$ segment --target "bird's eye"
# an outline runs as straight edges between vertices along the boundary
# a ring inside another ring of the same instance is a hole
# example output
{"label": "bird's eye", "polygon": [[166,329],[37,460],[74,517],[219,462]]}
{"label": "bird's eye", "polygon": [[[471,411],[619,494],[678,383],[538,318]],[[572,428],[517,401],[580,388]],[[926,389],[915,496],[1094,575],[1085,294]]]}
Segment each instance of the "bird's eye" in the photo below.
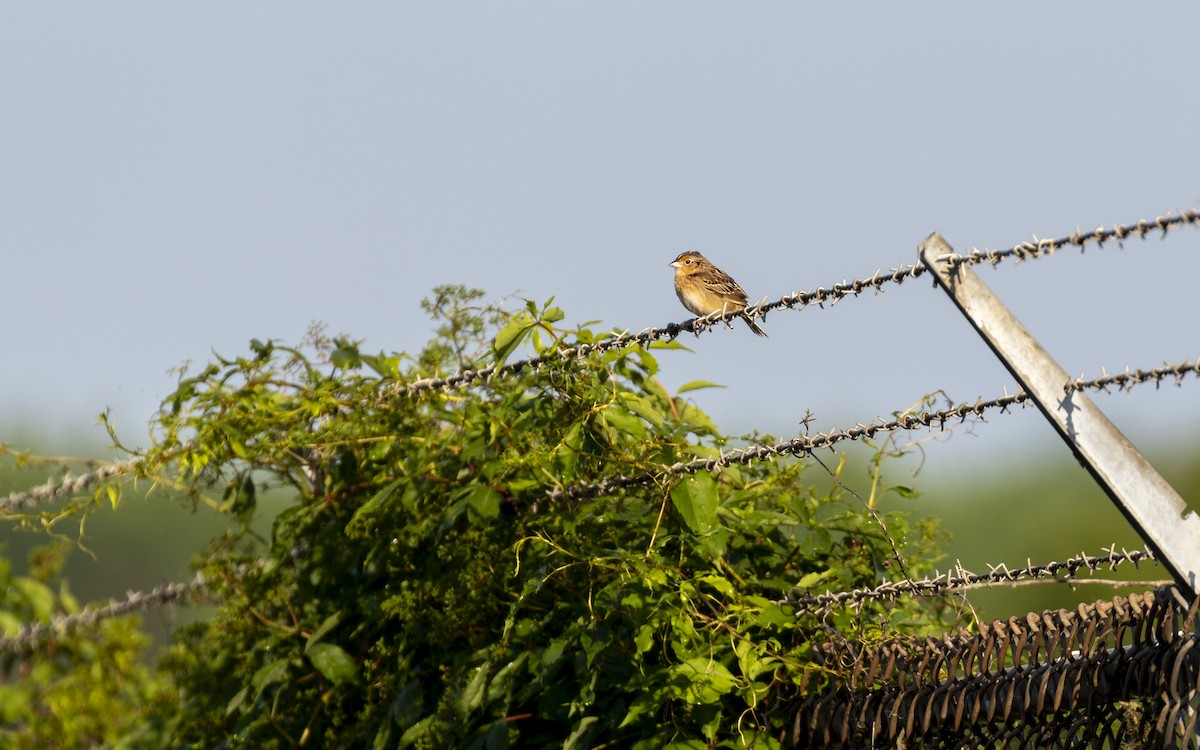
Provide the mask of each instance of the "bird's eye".
{"label": "bird's eye", "polygon": [[694,262],[690,259],[688,259],[684,261],[685,265],[690,265]]}

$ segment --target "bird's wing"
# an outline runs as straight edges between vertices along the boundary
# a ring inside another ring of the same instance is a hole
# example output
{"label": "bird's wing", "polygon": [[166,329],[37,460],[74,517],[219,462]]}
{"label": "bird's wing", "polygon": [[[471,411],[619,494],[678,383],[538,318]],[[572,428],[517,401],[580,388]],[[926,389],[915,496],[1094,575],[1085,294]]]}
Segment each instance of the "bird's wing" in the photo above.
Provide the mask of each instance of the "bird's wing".
{"label": "bird's wing", "polygon": [[747,296],[743,289],[730,277],[726,274],[722,273],[716,277],[711,279],[705,279],[705,285],[711,292],[726,298],[734,298],[744,303],[747,301]]}

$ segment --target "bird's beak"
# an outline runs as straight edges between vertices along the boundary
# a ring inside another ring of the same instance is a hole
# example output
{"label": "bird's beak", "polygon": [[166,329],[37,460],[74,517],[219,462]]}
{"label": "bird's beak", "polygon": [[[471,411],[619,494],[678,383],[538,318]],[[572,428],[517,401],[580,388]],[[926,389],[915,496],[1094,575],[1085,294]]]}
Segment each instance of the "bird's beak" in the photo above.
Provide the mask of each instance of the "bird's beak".
{"label": "bird's beak", "polygon": [[668,264],[671,267],[675,268],[679,268],[681,264],[677,261],[673,261]]}

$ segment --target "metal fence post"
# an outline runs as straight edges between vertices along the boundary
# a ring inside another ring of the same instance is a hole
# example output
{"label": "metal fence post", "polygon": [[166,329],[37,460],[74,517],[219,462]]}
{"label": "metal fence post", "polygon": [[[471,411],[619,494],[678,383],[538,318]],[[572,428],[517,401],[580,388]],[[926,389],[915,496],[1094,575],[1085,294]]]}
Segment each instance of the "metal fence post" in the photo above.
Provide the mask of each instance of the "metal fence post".
{"label": "metal fence post", "polygon": [[1061,435],[1085,469],[1089,471],[1156,554],[1156,558],[1170,571],[1187,597],[1194,600],[1200,577],[1200,516],[1188,509],[1185,502],[1085,393],[1070,388],[1071,378],[968,266],[953,262],[954,251],[937,232],[919,245],[920,257],[936,279]]}

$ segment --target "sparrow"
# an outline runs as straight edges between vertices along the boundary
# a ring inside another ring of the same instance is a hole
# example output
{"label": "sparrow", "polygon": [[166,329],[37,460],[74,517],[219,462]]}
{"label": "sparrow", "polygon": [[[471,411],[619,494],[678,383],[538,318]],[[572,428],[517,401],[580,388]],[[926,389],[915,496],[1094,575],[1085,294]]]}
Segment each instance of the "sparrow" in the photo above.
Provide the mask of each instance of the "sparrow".
{"label": "sparrow", "polygon": [[[746,293],[730,276],[718,268],[696,251],[687,251],[680,254],[669,265],[675,269],[674,283],[677,296],[686,309],[700,317],[743,310],[747,307],[748,299]],[[767,336],[766,332],[744,312],[741,316],[754,333],[760,336]]]}

